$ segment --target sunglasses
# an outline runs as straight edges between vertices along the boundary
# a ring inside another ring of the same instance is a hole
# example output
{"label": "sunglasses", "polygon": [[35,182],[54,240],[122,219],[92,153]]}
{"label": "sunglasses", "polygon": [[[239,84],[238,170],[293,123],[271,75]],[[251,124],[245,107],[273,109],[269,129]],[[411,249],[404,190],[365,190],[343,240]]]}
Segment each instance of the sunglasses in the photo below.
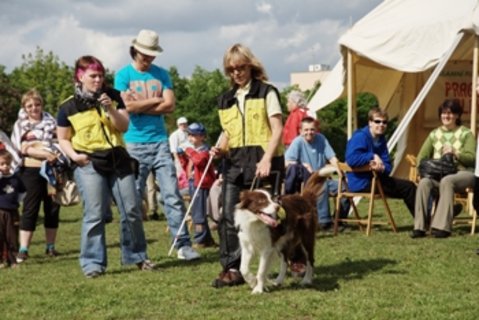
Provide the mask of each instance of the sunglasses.
{"label": "sunglasses", "polygon": [[240,73],[245,71],[249,65],[247,64],[242,64],[244,65],[231,66],[227,67],[226,70],[229,73],[234,73],[236,71]]}
{"label": "sunglasses", "polygon": [[386,120],[371,120],[376,124],[380,124],[387,125],[388,123],[388,121]]}

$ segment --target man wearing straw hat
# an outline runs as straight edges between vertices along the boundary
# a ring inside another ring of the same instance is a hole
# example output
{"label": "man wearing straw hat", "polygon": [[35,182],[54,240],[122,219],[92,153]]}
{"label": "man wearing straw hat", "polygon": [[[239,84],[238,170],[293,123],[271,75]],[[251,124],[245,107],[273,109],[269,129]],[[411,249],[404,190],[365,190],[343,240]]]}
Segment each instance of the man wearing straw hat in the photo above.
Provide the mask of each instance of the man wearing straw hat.
{"label": "man wearing straw hat", "polygon": [[[164,115],[173,112],[175,107],[175,97],[170,77],[166,69],[153,64],[153,60],[163,51],[159,44],[159,37],[156,32],[149,30],[141,30],[130,46],[130,55],[133,61],[115,74],[115,89],[122,91],[122,97],[130,116],[129,128],[124,137],[129,154],[139,161],[139,172],[137,180],[137,189],[141,200],[145,191],[146,180],[150,171],[154,170],[164,201],[164,207],[170,232],[173,237],[177,236],[175,243],[178,250],[178,258],[184,260],[192,260],[197,259],[201,256],[192,248],[189,234],[187,228],[182,223],[185,213],[185,207],[178,189],[176,172],[170,151]],[[179,233],[180,226],[182,229]]]}

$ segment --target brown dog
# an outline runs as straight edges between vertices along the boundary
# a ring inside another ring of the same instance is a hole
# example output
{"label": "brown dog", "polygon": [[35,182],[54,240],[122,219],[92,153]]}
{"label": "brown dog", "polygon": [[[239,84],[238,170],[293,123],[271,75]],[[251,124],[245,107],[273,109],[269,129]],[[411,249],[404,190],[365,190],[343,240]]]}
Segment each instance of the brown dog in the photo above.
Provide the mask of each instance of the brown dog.
{"label": "brown dog", "polygon": [[[248,284],[253,288],[252,293],[262,293],[265,289],[265,281],[274,253],[279,254],[281,262],[279,274],[273,284],[282,285],[287,271],[288,259],[296,247],[300,247],[306,257],[306,271],[301,282],[304,285],[312,283],[313,277],[315,235],[317,220],[316,200],[323,190],[325,178],[315,172],[307,182],[302,194],[286,195],[281,197],[280,204],[274,202],[269,193],[263,190],[245,191],[241,193],[240,202],[236,207],[235,216],[235,224],[239,231],[238,235],[242,252],[240,271]],[[251,273],[249,265],[255,253],[259,254],[259,265],[256,277]]]}

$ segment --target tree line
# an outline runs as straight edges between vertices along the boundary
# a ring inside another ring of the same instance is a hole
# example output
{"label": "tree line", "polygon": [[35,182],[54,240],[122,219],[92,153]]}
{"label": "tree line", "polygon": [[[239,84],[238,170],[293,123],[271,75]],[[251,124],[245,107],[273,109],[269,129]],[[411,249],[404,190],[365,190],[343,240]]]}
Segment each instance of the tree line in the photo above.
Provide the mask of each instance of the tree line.
{"label": "tree line", "polygon": [[[37,46],[34,53],[22,55],[22,64],[14,68],[11,73],[7,74],[4,66],[0,64],[0,128],[8,134],[10,133],[21,105],[20,100],[23,93],[32,88],[36,88],[44,99],[44,110],[55,116],[62,102],[73,94],[73,67],[63,62],[52,52],[46,52]],[[190,122],[202,122],[208,130],[208,140],[211,145],[215,144],[221,130],[216,109],[218,96],[229,88],[229,81],[219,69],[209,71],[197,65],[190,77],[182,77],[174,65],[168,69],[171,76],[177,101],[174,113],[166,116],[167,127],[170,133],[176,129],[176,119],[181,116],[186,116]],[[346,130],[347,112],[345,99],[339,99],[317,113],[320,124],[320,130],[328,139],[340,159],[344,159],[344,154],[347,138]],[[367,111],[378,102],[373,95],[366,93],[358,94],[358,123],[360,127],[367,123]],[[289,86],[282,89],[280,93],[281,103],[285,120],[287,115],[286,104],[287,94],[293,90],[299,90],[297,86]],[[113,86],[114,71],[106,70],[106,83]],[[303,92],[306,97],[311,97],[321,84],[317,83],[314,88]]]}

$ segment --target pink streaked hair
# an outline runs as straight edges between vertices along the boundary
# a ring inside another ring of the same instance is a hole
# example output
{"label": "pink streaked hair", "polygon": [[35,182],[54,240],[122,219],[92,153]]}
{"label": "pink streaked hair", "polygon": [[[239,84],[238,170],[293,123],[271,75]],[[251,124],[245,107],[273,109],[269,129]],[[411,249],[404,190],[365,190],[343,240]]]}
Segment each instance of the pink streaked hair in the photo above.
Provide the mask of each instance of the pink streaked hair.
{"label": "pink streaked hair", "polygon": [[84,56],[79,58],[76,62],[75,66],[75,70],[74,74],[76,82],[80,82],[80,79],[83,75],[88,69],[95,71],[100,72],[105,75],[105,70],[103,65],[100,60],[92,56]]}

